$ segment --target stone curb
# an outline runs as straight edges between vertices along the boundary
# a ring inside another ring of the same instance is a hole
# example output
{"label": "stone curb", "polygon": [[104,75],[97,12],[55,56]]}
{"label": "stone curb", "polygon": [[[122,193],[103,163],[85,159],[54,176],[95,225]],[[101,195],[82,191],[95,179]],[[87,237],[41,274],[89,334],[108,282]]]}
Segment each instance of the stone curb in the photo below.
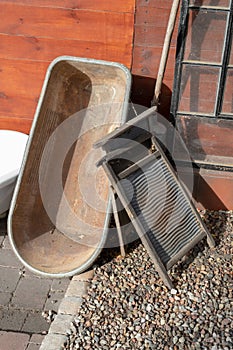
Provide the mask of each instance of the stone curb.
{"label": "stone curb", "polygon": [[79,308],[82,302],[82,298],[86,293],[94,274],[93,269],[82,274],[74,276],[71,281],[68,287],[64,297],[61,302],[56,316],[50,326],[48,333],[44,338],[39,350],[62,350],[64,345],[67,340],[66,334],[70,327],[72,322],[77,314]]}

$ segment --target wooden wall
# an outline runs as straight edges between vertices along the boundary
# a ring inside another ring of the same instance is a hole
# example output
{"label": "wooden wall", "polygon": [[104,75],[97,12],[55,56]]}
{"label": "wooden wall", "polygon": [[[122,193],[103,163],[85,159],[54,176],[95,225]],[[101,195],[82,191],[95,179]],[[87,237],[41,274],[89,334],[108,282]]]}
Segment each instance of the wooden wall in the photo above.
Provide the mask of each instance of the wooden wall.
{"label": "wooden wall", "polygon": [[[172,1],[168,0],[136,0],[136,6],[134,47],[132,61],[133,84],[132,91],[132,100],[137,103],[150,106],[153,95],[156,77],[159,65],[166,28],[170,12]],[[193,196],[197,207],[216,210],[221,209],[233,209],[233,172],[226,170],[221,166],[211,169],[209,166],[194,170],[194,183]],[[195,144],[195,136],[203,146],[202,151],[198,150],[198,154],[204,164],[212,154],[219,156],[215,158],[215,163],[224,164],[224,156],[231,154],[233,157],[232,148],[232,127],[227,125],[227,121],[223,123],[216,122],[216,126],[209,122],[197,130],[193,128],[194,120],[193,123],[189,123],[186,129],[186,134]],[[164,115],[169,117],[170,104],[173,85],[177,35],[178,29],[178,17],[171,44],[167,66],[164,78],[160,100],[159,111]],[[192,156],[194,156],[192,147],[188,144],[189,150]],[[180,127],[180,132],[184,134],[184,130]],[[205,152],[205,160],[203,160],[203,152]],[[188,170],[184,168],[183,170],[184,174]],[[233,165],[225,162],[229,166]]]}
{"label": "wooden wall", "polygon": [[[25,132],[29,132],[47,67],[54,58],[61,55],[69,55],[101,59],[123,63],[133,71],[132,99],[137,103],[149,106],[152,98],[164,38],[172,0],[119,0],[115,1],[101,0],[0,0],[0,129],[7,128]],[[169,110],[173,78],[176,37],[175,31],[172,43],[162,91],[160,111],[165,114],[169,115]]]}
{"label": "wooden wall", "polygon": [[[136,103],[150,105],[154,91],[155,81],[157,74],[168,21],[172,4],[172,0],[136,0],[135,28],[134,47],[132,61],[132,73],[134,77],[133,92],[133,99]],[[174,73],[177,35],[179,18],[179,14],[177,17],[176,24],[171,43],[168,60],[161,93],[159,111],[164,115],[169,116],[170,105],[172,90]]]}
{"label": "wooden wall", "polygon": [[134,22],[135,0],[120,0],[114,1],[100,0],[8,0],[0,0],[0,129],[12,129],[28,133],[31,125],[41,88],[48,65],[56,57],[62,55],[69,55],[109,60],[123,63],[130,68],[132,59],[133,30]]}
{"label": "wooden wall", "polygon": [[[134,103],[150,106],[153,95],[156,78],[172,0],[27,0],[0,0],[0,129],[12,129],[28,133],[30,128],[47,68],[50,62],[56,57],[62,55],[69,55],[101,59],[123,63],[130,68],[133,76],[132,94],[131,98]],[[229,209],[233,209],[233,173],[220,172],[202,169],[196,176],[195,197],[198,205],[203,207]],[[160,100],[159,111],[168,118],[169,113],[173,82],[178,21],[173,37]]]}

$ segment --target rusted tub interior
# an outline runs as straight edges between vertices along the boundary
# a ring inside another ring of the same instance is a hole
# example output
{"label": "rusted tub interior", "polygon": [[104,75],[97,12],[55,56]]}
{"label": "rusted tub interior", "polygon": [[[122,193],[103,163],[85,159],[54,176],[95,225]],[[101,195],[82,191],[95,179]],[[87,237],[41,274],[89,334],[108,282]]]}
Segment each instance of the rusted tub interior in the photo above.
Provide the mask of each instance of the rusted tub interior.
{"label": "rusted tub interior", "polygon": [[56,277],[62,277],[82,272],[90,266],[99,254],[106,238],[110,219],[107,178],[95,165],[102,153],[93,150],[92,144],[125,121],[130,87],[130,72],[122,65],[108,62],[68,57],[60,57],[51,64],[48,70],[37,109],[20,173],[13,198],[8,221],[8,230],[11,243],[16,254],[25,265],[35,272]]}

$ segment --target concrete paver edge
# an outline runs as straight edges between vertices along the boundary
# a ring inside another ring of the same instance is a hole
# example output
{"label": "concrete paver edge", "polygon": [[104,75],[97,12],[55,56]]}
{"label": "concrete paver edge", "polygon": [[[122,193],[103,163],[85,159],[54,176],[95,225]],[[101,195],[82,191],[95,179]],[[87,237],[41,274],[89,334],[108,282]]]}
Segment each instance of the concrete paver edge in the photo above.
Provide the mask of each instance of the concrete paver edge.
{"label": "concrete paver edge", "polygon": [[73,276],[65,294],[61,302],[59,307],[58,312],[55,318],[52,322],[50,326],[48,334],[45,336],[43,340],[39,350],[62,350],[65,343],[67,339],[66,332],[69,328],[72,321],[73,321],[82,302],[82,298],[86,293],[94,274],[94,270],[90,270],[80,275]]}

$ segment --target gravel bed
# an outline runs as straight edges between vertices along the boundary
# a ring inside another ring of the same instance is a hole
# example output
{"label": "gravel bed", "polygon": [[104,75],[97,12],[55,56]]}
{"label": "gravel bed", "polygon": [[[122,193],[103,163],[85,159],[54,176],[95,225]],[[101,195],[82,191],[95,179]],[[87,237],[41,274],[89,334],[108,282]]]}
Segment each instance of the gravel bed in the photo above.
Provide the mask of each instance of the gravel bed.
{"label": "gravel bed", "polygon": [[[95,269],[94,278],[78,314],[67,333],[68,340],[63,349],[89,349],[93,350],[134,349],[161,349],[166,350],[175,349],[197,349],[228,350],[233,349],[233,286],[232,271],[233,233],[233,212],[218,211],[218,212],[209,211],[201,213],[207,226],[214,237],[217,244],[216,248],[210,249],[204,240],[197,245],[185,258],[174,266],[170,271],[171,278],[175,285],[175,289],[168,291],[160,279],[144,248],[138,241],[130,245],[126,257],[114,256],[115,251],[104,253]],[[109,260],[108,254],[113,254]]]}

